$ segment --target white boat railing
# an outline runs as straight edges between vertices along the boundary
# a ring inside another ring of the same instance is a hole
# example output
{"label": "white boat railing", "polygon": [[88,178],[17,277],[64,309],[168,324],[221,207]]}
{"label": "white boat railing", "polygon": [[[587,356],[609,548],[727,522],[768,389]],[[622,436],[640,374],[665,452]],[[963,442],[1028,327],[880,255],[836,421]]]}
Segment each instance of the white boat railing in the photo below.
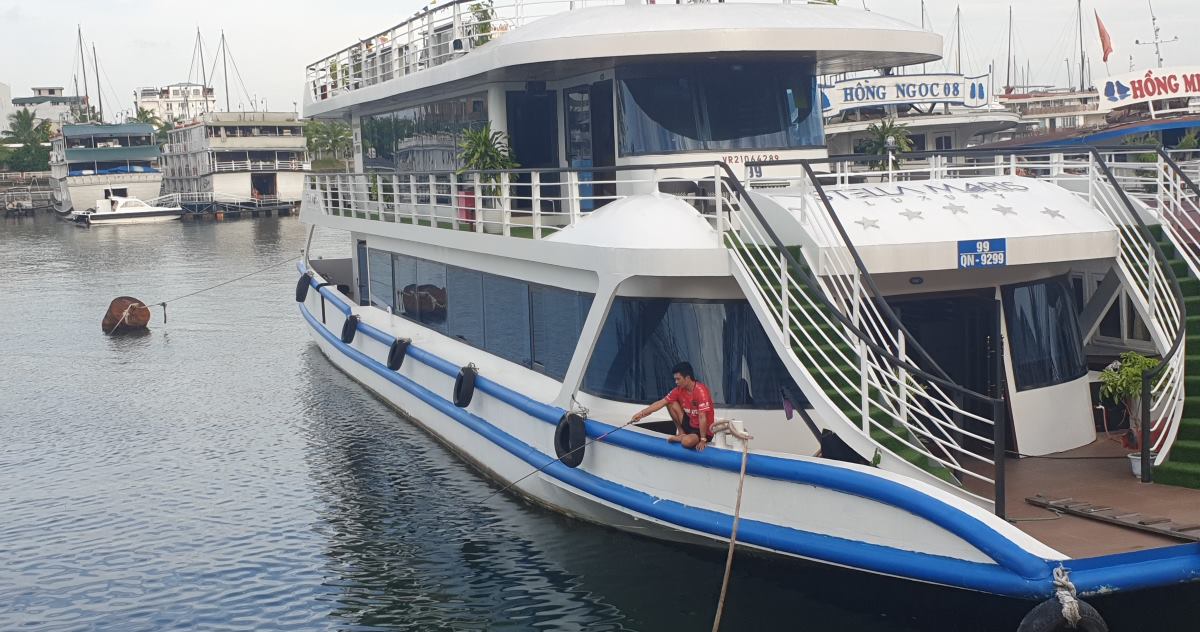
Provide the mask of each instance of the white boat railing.
{"label": "white boat railing", "polygon": [[[1068,190],[1107,217],[1118,232],[1120,243],[1117,264],[1126,292],[1142,314],[1158,352],[1166,359],[1162,369],[1153,374],[1150,399],[1151,431],[1158,464],[1165,460],[1183,411],[1185,358],[1183,346],[1185,312],[1175,275],[1160,252],[1153,234],[1144,226],[1131,199],[1141,199],[1195,272],[1200,255],[1189,227],[1198,226],[1194,199],[1164,176],[1169,170],[1165,164],[1132,160],[1135,155],[1147,156],[1147,149],[1116,150],[1082,147],[1010,151],[1006,153],[966,150],[942,153],[931,152],[899,156],[905,159],[911,156],[926,159],[920,166],[886,169],[886,159],[877,159],[885,168],[877,171],[863,170],[861,158],[831,159],[832,173],[821,178],[835,186],[866,179],[879,182],[904,183],[916,180],[993,176],[1028,177],[1050,182]],[[1177,209],[1164,214],[1156,209]]]}
{"label": "white boat railing", "polygon": [[[629,0],[453,0],[423,9],[399,24],[362,40],[309,65],[306,76],[309,100],[317,102],[444,64],[466,54],[511,31],[548,16],[591,7],[629,4]],[[757,0],[758,3],[785,4],[829,4],[828,1]],[[634,4],[653,4],[644,0],[636,0]],[[742,4],[756,0],[733,0]]]}
{"label": "white boat railing", "polygon": [[252,197],[210,192],[177,192],[167,194],[145,201],[149,205],[156,206],[206,205],[269,206],[277,205],[281,203],[280,199],[276,196],[266,196]]}
{"label": "white boat railing", "polygon": [[214,161],[214,172],[263,171],[303,171],[304,161],[294,160],[246,160],[244,161]]}
{"label": "white boat railing", "polygon": [[479,172],[365,173],[308,174],[305,178],[303,206],[327,215],[541,239],[587,218],[589,212],[610,202],[638,194],[671,195],[692,205],[714,226],[714,245],[718,245],[720,232],[728,225],[728,213],[719,191],[722,174],[720,163],[704,162],[651,167],[613,167],[581,169],[518,170]]}

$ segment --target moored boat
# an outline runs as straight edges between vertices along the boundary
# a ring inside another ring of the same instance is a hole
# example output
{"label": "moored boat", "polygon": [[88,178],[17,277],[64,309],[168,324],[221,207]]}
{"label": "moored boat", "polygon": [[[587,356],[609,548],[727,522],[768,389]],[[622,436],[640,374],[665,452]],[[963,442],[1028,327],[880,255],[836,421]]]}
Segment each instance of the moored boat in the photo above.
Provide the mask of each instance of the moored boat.
{"label": "moored boat", "polygon": [[177,205],[169,206],[155,206],[138,199],[110,195],[104,199],[96,200],[94,208],[84,211],[75,211],[70,214],[69,219],[82,225],[107,224],[128,224],[161,222],[181,219],[183,209]]}
{"label": "moored boat", "polygon": [[[1185,399],[1187,316],[1199,259],[1187,241],[1200,192],[1164,153],[1153,154],[1165,176],[1151,204],[1125,190],[1137,173],[1096,149],[1049,149],[1038,152],[930,152],[916,167],[880,169],[879,157],[830,158],[824,146],[816,76],[932,61],[942,48],[939,36],[877,14],[822,4],[739,3],[670,5],[572,3],[492,6],[484,13],[452,1],[309,66],[305,115],[350,118],[361,141],[355,173],[308,175],[300,219],[350,233],[350,258],[305,260],[296,292],[302,318],[330,361],[502,483],[548,507],[587,520],[663,539],[722,546],[731,536],[743,450],[747,455],[737,543],[747,549],[1028,601],[1158,587],[1198,579],[1200,546],[1188,532],[1200,492],[1157,484],[1146,494],[1093,419],[1092,366],[1114,351],[1139,350],[1162,360],[1143,394],[1143,475],[1168,471],[1176,443],[1200,440]],[[741,422],[752,440],[722,434],[703,452],[669,442],[674,423],[661,414],[631,423],[631,416],[669,391],[674,364],[687,360],[713,392],[717,418]],[[1070,485],[1101,520],[1071,517],[1073,534],[1009,520],[1035,509],[1036,491],[1066,507]],[[518,168],[485,170],[462,162],[463,136],[481,129],[507,132]],[[1122,526],[1114,508],[1173,514],[1143,527]],[[1087,459],[1036,460],[1114,450],[1122,473]]]}

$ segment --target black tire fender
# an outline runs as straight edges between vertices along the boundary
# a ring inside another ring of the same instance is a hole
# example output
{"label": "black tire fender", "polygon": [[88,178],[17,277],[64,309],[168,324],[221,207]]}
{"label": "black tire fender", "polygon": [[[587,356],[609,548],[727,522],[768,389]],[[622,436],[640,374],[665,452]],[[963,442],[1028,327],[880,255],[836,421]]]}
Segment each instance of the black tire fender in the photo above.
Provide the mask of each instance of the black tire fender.
{"label": "black tire fender", "polygon": [[301,303],[305,302],[308,293],[311,286],[312,274],[309,272],[305,272],[300,278],[297,283],[295,295],[296,298],[296,302]]}
{"label": "black tire fender", "polygon": [[409,346],[411,344],[411,340],[407,338],[396,338],[390,347],[386,364],[389,370],[395,371],[399,369],[403,363]]}
{"label": "black tire fender", "polygon": [[358,315],[351,314],[345,319],[340,338],[343,343],[348,344],[352,343],[357,332],[360,319]]}
{"label": "black tire fender", "polygon": [[470,403],[474,394],[476,377],[478,373],[478,369],[473,364],[469,364],[461,368],[456,378],[453,391],[453,403],[460,408],[466,408]]}
{"label": "black tire fender", "polygon": [[578,467],[582,462],[585,454],[587,438],[584,417],[576,413],[567,413],[561,418],[556,427],[554,438],[554,445],[556,456],[562,463],[572,468]]}
{"label": "black tire fender", "polygon": [[1081,619],[1075,627],[1070,626],[1063,614],[1061,604],[1055,596],[1041,603],[1029,612],[1022,620],[1016,632],[1053,632],[1073,630],[1084,632],[1108,632],[1108,626],[1092,605],[1077,599]]}

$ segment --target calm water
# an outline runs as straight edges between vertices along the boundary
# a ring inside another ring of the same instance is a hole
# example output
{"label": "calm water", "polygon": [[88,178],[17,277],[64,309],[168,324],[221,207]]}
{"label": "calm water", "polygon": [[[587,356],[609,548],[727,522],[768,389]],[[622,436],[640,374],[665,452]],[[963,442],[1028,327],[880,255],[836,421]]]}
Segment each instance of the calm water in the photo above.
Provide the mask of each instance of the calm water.
{"label": "calm water", "polygon": [[[479,505],[496,487],[333,368],[310,343],[292,299],[296,271],[292,263],[171,305],[166,325],[157,311],[149,335],[111,339],[100,334],[99,321],[111,298],[126,293],[148,302],[173,298],[297,255],[307,230],[293,218],[80,229],[43,216],[0,223],[0,351],[0,630],[161,629],[416,630],[708,630],[719,588],[725,553],[655,542],[566,519],[503,494]],[[1014,630],[1023,610],[995,600],[908,586],[862,575],[739,556],[735,563],[724,630]],[[1194,630],[1200,593],[1191,587],[1154,596],[1121,597],[1098,604],[1115,629],[1145,629],[1139,616],[1150,613],[1157,629]],[[340,234],[319,235],[313,251],[341,257],[348,243]]]}

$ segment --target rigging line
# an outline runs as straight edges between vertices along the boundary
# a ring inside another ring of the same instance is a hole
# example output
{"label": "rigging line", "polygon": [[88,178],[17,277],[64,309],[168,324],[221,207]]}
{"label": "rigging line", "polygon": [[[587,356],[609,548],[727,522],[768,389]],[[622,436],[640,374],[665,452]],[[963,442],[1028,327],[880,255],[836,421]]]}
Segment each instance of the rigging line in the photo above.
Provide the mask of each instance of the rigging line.
{"label": "rigging line", "polygon": [[[223,38],[221,43],[218,47],[213,56],[213,62],[207,75],[210,83],[215,85],[216,81],[215,76],[215,67],[219,60],[222,49],[224,45],[224,41]],[[214,100],[215,98],[215,87],[214,89]]]}
{"label": "rigging line", "polygon": [[302,254],[290,258],[286,260],[279,261],[241,276],[218,283],[214,285],[168,300],[153,304],[158,305],[175,302],[230,284],[258,274],[282,265],[293,262],[305,256]]}
{"label": "rigging line", "polygon": [[120,104],[121,102],[117,95],[116,91],[111,82],[107,74],[105,66],[96,63],[98,65],[107,85],[114,104]]}
{"label": "rigging line", "polygon": [[186,82],[191,83],[193,78],[196,61],[197,46],[195,41],[193,41],[192,55],[186,77]]}
{"label": "rigging line", "polygon": [[225,51],[228,55],[230,62],[234,69],[238,80],[238,82],[242,89],[242,91],[248,102],[252,104],[251,110],[253,111],[257,109],[256,104],[253,103],[253,100],[245,86],[235,59],[230,49],[226,39],[226,44]]}

